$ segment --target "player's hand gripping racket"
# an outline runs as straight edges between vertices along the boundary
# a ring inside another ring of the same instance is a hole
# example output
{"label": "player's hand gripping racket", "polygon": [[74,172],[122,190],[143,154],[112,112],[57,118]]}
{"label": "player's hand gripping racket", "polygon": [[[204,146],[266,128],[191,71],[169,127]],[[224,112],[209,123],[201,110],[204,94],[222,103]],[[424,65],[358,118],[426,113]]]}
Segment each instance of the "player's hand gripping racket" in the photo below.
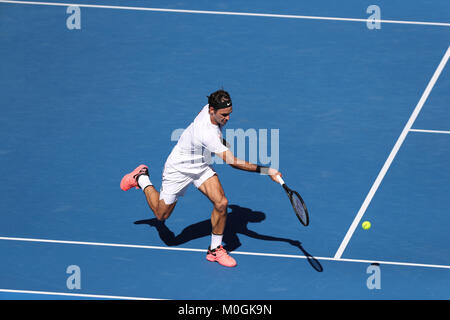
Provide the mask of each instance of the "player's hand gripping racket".
{"label": "player's hand gripping racket", "polygon": [[300,195],[295,191],[289,188],[285,183],[281,177],[281,176],[277,175],[277,179],[283,188],[286,192],[288,196],[293,208],[296,215],[299,220],[304,226],[308,226],[309,222],[309,216],[308,211],[304,202]]}

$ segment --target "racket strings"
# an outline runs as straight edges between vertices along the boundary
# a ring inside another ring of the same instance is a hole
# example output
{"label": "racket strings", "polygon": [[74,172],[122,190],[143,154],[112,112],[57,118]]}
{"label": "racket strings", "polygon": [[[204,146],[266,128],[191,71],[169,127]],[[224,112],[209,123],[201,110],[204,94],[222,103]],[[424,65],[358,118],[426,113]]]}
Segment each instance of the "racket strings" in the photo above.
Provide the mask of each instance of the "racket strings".
{"label": "racket strings", "polygon": [[301,221],[304,224],[308,224],[308,218],[303,204],[299,197],[294,193],[292,196],[292,202],[294,210],[298,217]]}

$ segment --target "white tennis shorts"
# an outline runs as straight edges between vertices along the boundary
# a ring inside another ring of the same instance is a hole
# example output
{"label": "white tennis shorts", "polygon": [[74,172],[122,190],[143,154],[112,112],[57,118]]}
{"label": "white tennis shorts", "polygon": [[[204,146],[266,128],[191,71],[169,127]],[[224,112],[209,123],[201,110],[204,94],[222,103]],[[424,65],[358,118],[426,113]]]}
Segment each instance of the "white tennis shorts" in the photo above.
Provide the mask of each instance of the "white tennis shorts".
{"label": "white tennis shorts", "polygon": [[160,191],[160,200],[164,200],[164,202],[168,205],[172,204],[177,201],[179,196],[184,196],[185,193],[190,184],[192,183],[198,188],[209,178],[216,174],[216,173],[212,167],[208,165],[197,173],[196,174],[186,173],[181,172],[175,169],[169,165],[165,165],[162,177],[162,183]]}

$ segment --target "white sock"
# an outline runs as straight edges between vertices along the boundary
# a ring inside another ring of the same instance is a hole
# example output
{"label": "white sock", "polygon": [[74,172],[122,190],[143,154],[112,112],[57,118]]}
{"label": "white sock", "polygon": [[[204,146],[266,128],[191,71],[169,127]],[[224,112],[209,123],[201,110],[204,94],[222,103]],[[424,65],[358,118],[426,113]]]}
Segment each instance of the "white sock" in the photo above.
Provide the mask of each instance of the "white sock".
{"label": "white sock", "polygon": [[152,185],[152,184],[150,180],[148,175],[142,175],[138,177],[138,181],[139,187],[143,190],[148,186]]}
{"label": "white sock", "polygon": [[222,244],[222,241],[223,235],[217,235],[213,233],[211,235],[211,247],[210,245],[211,250],[215,249]]}

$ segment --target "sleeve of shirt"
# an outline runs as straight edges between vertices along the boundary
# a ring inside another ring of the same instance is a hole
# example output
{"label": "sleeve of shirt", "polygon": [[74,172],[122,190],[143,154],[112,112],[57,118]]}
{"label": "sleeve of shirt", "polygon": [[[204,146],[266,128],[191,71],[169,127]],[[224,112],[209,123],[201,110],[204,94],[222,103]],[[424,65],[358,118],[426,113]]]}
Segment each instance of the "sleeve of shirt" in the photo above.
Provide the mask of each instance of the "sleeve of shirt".
{"label": "sleeve of shirt", "polygon": [[229,148],[225,146],[222,142],[222,136],[219,130],[217,133],[209,132],[209,134],[205,134],[203,137],[203,141],[202,142],[205,148],[211,152],[212,153],[221,153],[227,151]]}

